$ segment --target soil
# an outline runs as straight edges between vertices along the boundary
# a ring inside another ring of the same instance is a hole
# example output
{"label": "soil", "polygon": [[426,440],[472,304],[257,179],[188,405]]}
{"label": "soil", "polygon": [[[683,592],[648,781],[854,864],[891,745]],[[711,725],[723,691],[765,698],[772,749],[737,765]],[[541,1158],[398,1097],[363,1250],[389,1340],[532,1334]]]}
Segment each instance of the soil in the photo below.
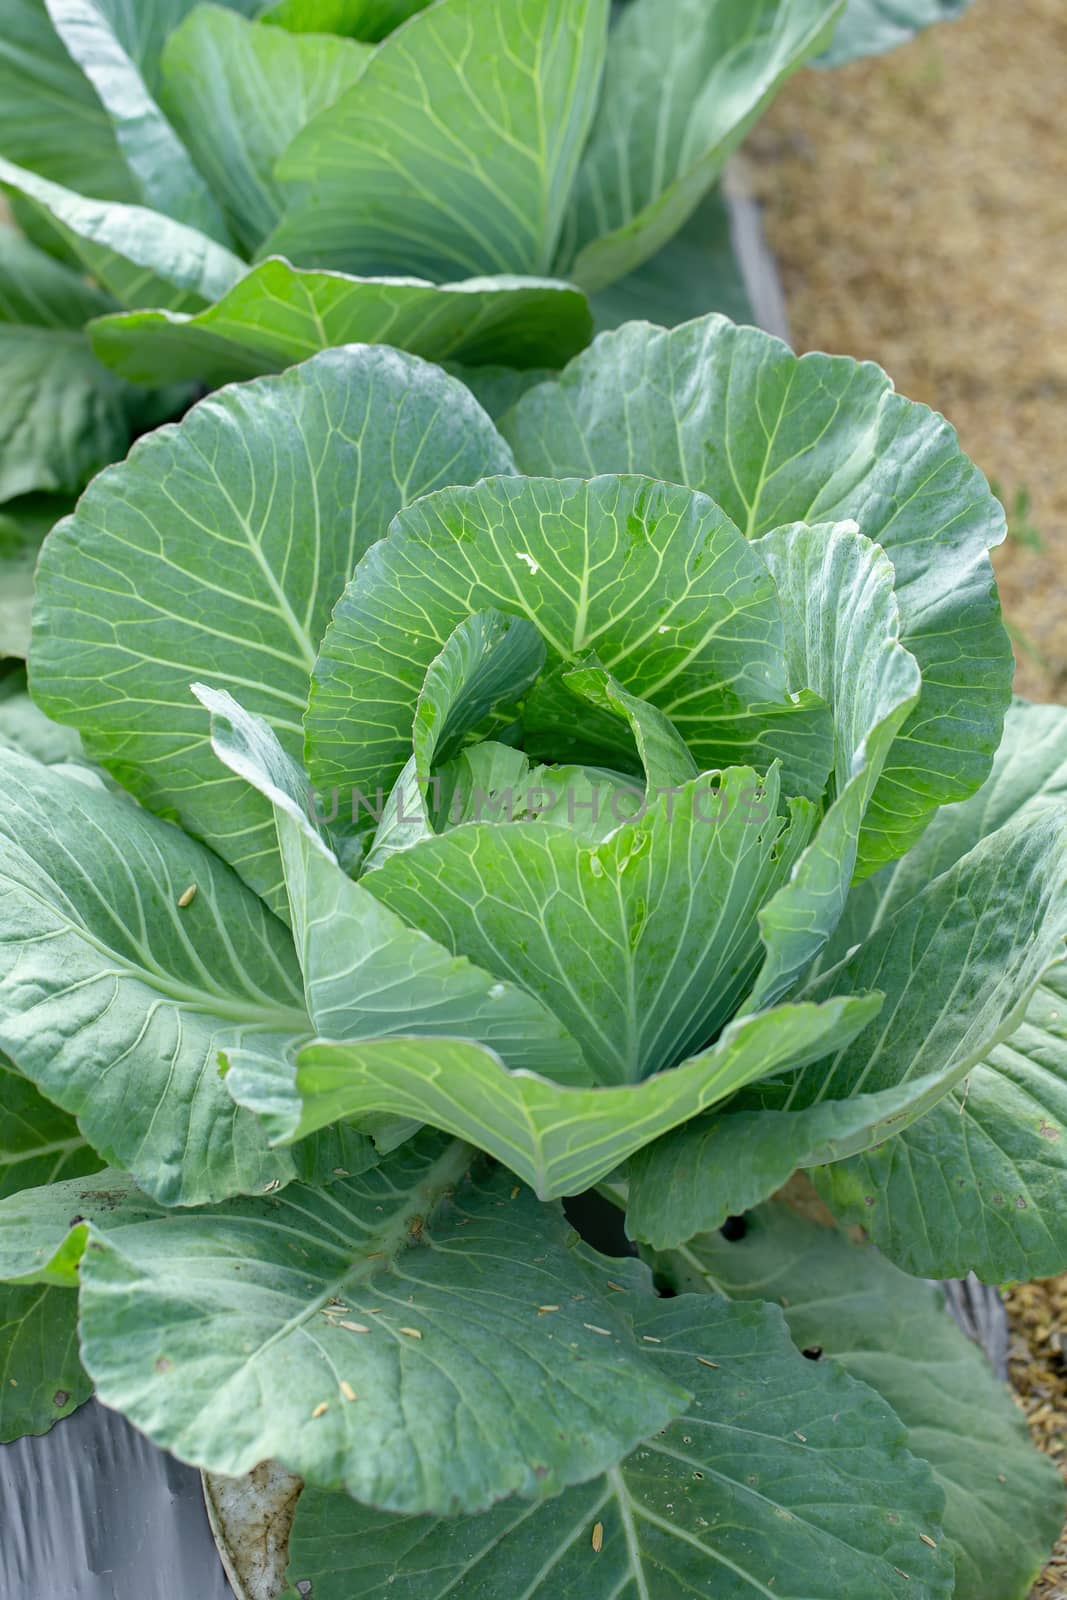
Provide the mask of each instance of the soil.
{"label": "soil", "polygon": [[[750,181],[764,205],[768,240],[781,268],[794,346],[873,358],[891,373],[900,391],[943,412],[959,430],[963,447],[984,470],[1009,511],[1009,537],[994,557],[1005,615],[1016,646],[1018,692],[1032,699],[1067,701],[1067,292],[1067,6],[1063,0],[978,0],[960,21],[931,30],[895,53],[834,72],[805,71],[789,84],[744,150]],[[1011,1378],[1036,1442],[1067,1472],[1067,1277],[1019,1287],[1007,1296],[1012,1331]],[[1067,1530],[1031,1599],[1067,1600]]]}
{"label": "soil", "polygon": [[[1034,1440],[1067,1472],[1067,1275],[1056,1279],[1021,1285],[1007,1297],[1012,1334],[1009,1362],[1011,1379],[1026,1413]],[[1066,1535],[1033,1591],[1031,1600],[1067,1600],[1067,1539]]]}

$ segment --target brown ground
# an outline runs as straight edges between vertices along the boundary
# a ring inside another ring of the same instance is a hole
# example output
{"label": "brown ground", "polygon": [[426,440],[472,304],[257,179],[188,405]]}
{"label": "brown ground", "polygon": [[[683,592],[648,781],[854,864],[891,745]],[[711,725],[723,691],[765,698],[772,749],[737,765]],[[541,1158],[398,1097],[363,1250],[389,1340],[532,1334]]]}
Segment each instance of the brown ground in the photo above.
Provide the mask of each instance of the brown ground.
{"label": "brown ground", "polygon": [[[1067,1472],[1067,1287],[1067,1275],[1057,1279],[1022,1285],[1008,1298],[1013,1337],[1010,1355],[1011,1377],[1026,1412],[1035,1441]],[[1033,1592],[1032,1600],[1064,1600],[1067,1595],[1067,1534]]]}
{"label": "brown ground", "polygon": [[[885,366],[903,392],[946,413],[1007,504],[1012,533],[995,558],[1006,615],[1016,643],[1019,691],[1033,698],[1067,700],[1067,226],[1067,0],[978,0],[962,21],[927,32],[902,51],[833,73],[805,72],[791,82],[746,148],[771,245],[781,267],[795,346],[870,357]],[[1067,1276],[1018,1289],[1009,1299],[1013,1338],[1012,1376],[1037,1443],[1067,1468]],[[1067,1600],[1067,1532],[1032,1599]]]}

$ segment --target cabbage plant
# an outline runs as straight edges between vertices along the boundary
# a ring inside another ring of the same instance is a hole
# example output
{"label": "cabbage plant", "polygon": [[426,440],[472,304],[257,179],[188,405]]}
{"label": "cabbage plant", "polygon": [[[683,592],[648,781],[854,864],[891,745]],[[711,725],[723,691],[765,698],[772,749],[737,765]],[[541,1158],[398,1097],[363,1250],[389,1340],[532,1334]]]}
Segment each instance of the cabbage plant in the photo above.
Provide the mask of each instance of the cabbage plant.
{"label": "cabbage plant", "polygon": [[[782,1595],[1023,1597],[1063,1516],[1056,1472],[1026,1444],[1022,1420],[920,1279],[975,1270],[989,1281],[1061,1270],[1067,1259],[1063,942],[1067,926],[1067,713],[1010,702],[1011,662],[987,552],[1004,534],[1003,512],[943,418],[898,395],[876,366],[791,352],[771,337],[713,316],[669,331],[637,323],[608,334],[494,422],[460,381],[416,356],[369,344],[328,350],[285,372],[218,390],[100,475],[44,543],[27,696],[0,701],[0,1038],[4,1067],[0,1422],[7,1433],[43,1430],[91,1391],[185,1461],[231,1476],[275,1457],[306,1482],[291,1549],[294,1593],[333,1597]],[[801,1169],[842,1224],[860,1220],[882,1254],[771,1199]],[[586,1219],[595,1197],[621,1215],[640,1255],[598,1251]]]}
{"label": "cabbage plant", "polygon": [[[0,0],[0,182],[26,232],[0,230],[0,343],[9,380],[0,407],[0,581],[0,652],[25,652],[29,580],[41,536],[96,471],[124,454],[132,438],[182,411],[201,388],[282,369],[324,347],[376,341],[480,371],[486,403],[507,407],[528,372],[558,368],[587,344],[594,326],[588,291],[602,321],[668,310],[675,319],[740,304],[721,211],[710,194],[726,159],[788,75],[844,29],[846,54],[885,44],[884,19],[826,0],[630,0],[609,29],[610,0],[330,0],[224,0],[220,5],[178,0]],[[903,11],[903,29],[933,20],[928,4]]]}

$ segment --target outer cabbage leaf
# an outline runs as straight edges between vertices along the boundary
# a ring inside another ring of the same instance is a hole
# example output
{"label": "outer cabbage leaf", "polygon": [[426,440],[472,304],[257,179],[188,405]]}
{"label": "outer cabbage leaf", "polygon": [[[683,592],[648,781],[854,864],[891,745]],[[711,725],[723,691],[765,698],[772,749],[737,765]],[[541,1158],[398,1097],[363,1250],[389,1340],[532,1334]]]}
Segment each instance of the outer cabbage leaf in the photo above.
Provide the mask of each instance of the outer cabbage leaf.
{"label": "outer cabbage leaf", "polygon": [[528,1072],[509,1072],[490,1050],[461,1040],[429,1048],[399,1040],[359,1045],[316,1041],[300,1052],[295,1072],[273,1053],[229,1050],[226,1082],[236,1099],[260,1115],[269,1136],[285,1144],[349,1116],[361,1124],[385,1114],[430,1123],[478,1145],[516,1172],[545,1200],[579,1193],[606,1176],[642,1145],[724,1099],[750,1080],[812,1060],[856,1035],[878,1010],[878,996],[851,996],[820,1004],[796,1004],[730,1023],[712,1048],[675,1068],[638,1083],[588,1089],[555,1083]]}
{"label": "outer cabbage leaf", "polygon": [[1012,655],[1001,621],[987,549],[1004,538],[1004,512],[942,418],[896,394],[878,367],[814,353],[797,359],[779,340],[713,315],[669,332],[637,324],[602,336],[554,382],[528,391],[501,423],[523,472],[587,475],[642,471],[710,494],[752,539],[788,521],[855,520],[864,536],[883,546],[895,569],[903,641],[924,674],[921,699],[895,740],[868,812],[858,867],[864,873],[901,854],[918,838],[936,806],[970,795],[989,773],[1010,694]]}
{"label": "outer cabbage leaf", "polygon": [[[995,1045],[1014,1032],[1043,973],[1062,951],[1067,923],[1067,816],[1048,810],[1032,818],[1023,816],[984,840],[879,923],[854,956],[811,992],[878,989],[887,997],[879,1016],[848,1048],[794,1075],[741,1097],[714,1123],[685,1130],[635,1163],[632,1226],[638,1236],[663,1246],[719,1225],[728,1212],[768,1197],[796,1168],[864,1151],[895,1129],[915,1122],[952,1092]],[[835,1207],[844,1201],[871,1228],[873,1208],[847,1169]]]}
{"label": "outer cabbage leaf", "polygon": [[309,263],[368,274],[406,272],[437,280],[491,272],[547,274],[552,268],[566,204],[594,111],[606,41],[608,0],[441,0],[395,33],[379,47],[358,84],[299,133],[278,164],[278,175],[293,186],[287,215],[262,249]]}
{"label": "outer cabbage leaf", "polygon": [[[67,1211],[61,1213],[55,1186],[0,1205],[0,1271],[38,1257],[40,1275],[69,1269],[90,1236],[79,1267],[83,1356],[102,1399],[184,1460],[233,1476],[274,1458],[320,1487],[341,1489],[392,1512],[476,1512],[515,1492],[536,1501],[607,1467],[685,1408],[688,1387],[648,1363],[615,1296],[596,1285],[560,1210],[547,1211],[503,1173],[468,1175],[469,1147],[425,1135],[364,1177],[181,1213],[135,1214],[136,1198],[114,1180],[103,1206],[94,1206],[91,1186],[62,1185]],[[62,1236],[72,1211],[89,1219]]]}
{"label": "outer cabbage leaf", "polygon": [[1067,809],[1067,710],[1057,705],[1034,705],[1016,698],[1005,717],[1004,734],[987,780],[968,801],[938,810],[917,847],[879,875],[855,887],[848,901],[845,918],[828,946],[822,965],[831,965],[867,936],[871,929],[920,893],[932,878],[949,870],[966,854],[1007,824]]}
{"label": "outer cabbage leaf", "polygon": [[174,828],[104,788],[6,751],[0,753],[6,803],[0,821],[0,1045],[47,1096],[76,1117],[84,1135],[105,1157],[129,1169],[164,1203],[188,1204],[287,1180],[296,1171],[291,1160],[270,1151],[254,1119],[237,1111],[218,1077],[218,1053],[223,1044],[258,1039],[264,1048],[279,1048],[310,1032],[292,946],[286,930],[213,854]]}
{"label": "outer cabbage leaf", "polygon": [[[9,657],[24,658],[29,652],[34,572],[42,539],[53,521],[50,497],[29,496],[0,507],[0,665]],[[60,515],[70,506],[64,506],[55,514]]]}
{"label": "outer cabbage leaf", "polygon": [[[179,392],[151,396],[120,380],[95,358],[82,329],[86,320],[112,309],[109,297],[7,227],[0,228],[0,350],[5,380],[0,407],[0,502],[41,491],[63,495],[78,493],[93,474],[127,449],[133,433],[156,422],[179,402]],[[42,519],[21,517],[24,528]],[[41,534],[24,542],[39,545]],[[4,543],[14,545],[13,529]]]}
{"label": "outer cabbage leaf", "polygon": [[[41,1434],[88,1398],[92,1385],[80,1364],[77,1343],[77,1297],[68,1290],[48,1285],[14,1286],[0,1285],[0,1444],[27,1434]],[[93,1173],[103,1165],[70,1117],[44,1099],[7,1059],[0,1055],[0,1200],[23,1189]]]}
{"label": "outer cabbage leaf", "polygon": [[104,366],[95,356],[80,329],[0,322],[0,354],[5,378],[0,410],[0,498],[5,500],[39,491],[75,495],[98,470],[126,451],[139,420],[153,409],[144,396]]}
{"label": "outer cabbage leaf", "polygon": [[72,1118],[47,1099],[4,1056],[0,1055],[0,1199],[24,1189],[42,1186],[98,1171],[104,1164],[83,1136]]}
{"label": "outer cabbage leaf", "polygon": [[[121,42],[108,14],[112,0],[45,0],[53,25],[67,51],[95,89],[115,131],[116,140],[137,188],[138,198],[149,207],[225,243],[230,242],[222,212],[203,175],[150,92],[138,66]],[[89,184],[86,191],[95,195],[95,187]]]}
{"label": "outer cabbage leaf", "polygon": [[[863,1223],[877,1242],[908,1271],[931,1276],[961,1276],[973,1268],[986,1282],[1056,1274],[1067,1263],[1067,969],[1061,961],[1043,977],[1017,1030],[987,1053],[932,1112],[856,1160],[830,1167],[817,1178],[837,1212]],[[1009,713],[1002,746],[988,783],[968,802],[940,811],[921,843],[892,870],[866,883],[838,940],[862,937],[864,926],[907,905],[930,877],[949,871],[957,858],[986,839],[995,844],[998,829],[1028,829],[1067,811],[1067,710],[1018,702]],[[1052,961],[1062,952],[1062,943],[1049,951]]]}
{"label": "outer cabbage leaf", "polygon": [[961,1276],[972,1269],[986,1283],[1056,1275],[1067,1265],[1067,1207],[1065,1203],[1067,1124],[1067,966],[1061,963],[1039,985],[1017,1030],[997,1046],[928,1114],[903,1130],[851,1160],[817,1171],[817,1183],[839,1216],[862,1221],[890,1257],[911,1272]]}
{"label": "outer cabbage leaf", "polygon": [[283,194],[273,175],[277,159],[307,121],[329,106],[362,75],[370,51],[351,40],[317,34],[297,35],[260,25],[214,5],[198,5],[168,40],[163,56],[161,102],[223,207],[240,246],[250,255],[281,218],[284,207]]}
{"label": "outer cabbage leaf", "polygon": [[105,1223],[111,1232],[163,1217],[181,1218],[182,1212],[171,1213],[137,1189],[129,1176],[113,1168],[102,1168],[98,1172],[32,1189],[24,1189],[0,1201],[0,1281],[17,1284],[44,1284],[65,1289],[77,1289],[82,1261],[93,1226]]}
{"label": "outer cabbage leaf", "polygon": [[[95,7],[106,20],[120,44],[139,69],[151,93],[157,94],[161,80],[161,60],[168,37],[183,21],[190,11],[202,5],[205,0],[139,0],[133,5],[130,0],[93,0]],[[249,17],[256,15],[263,7],[263,0],[212,0],[212,4]]]}
{"label": "outer cabbage leaf", "polygon": [[20,1287],[0,1284],[0,1445],[29,1434],[38,1435],[47,1432],[57,1420],[77,1409],[92,1394],[92,1385],[79,1360],[77,1328],[77,1296],[67,1290],[41,1285]]}
{"label": "outer cabbage leaf", "polygon": [[[459,1038],[484,1043],[512,1067],[538,1071],[563,1081],[587,1081],[589,1074],[579,1050],[556,1017],[531,994],[498,979],[406,924],[345,873],[309,812],[306,784],[265,723],[244,713],[230,696],[200,689],[197,694],[212,713],[212,744],[221,761],[259,790],[271,802],[308,1009],[314,1028],[323,1035],[344,1040],[428,1039],[427,1060],[436,1063],[441,1044]],[[381,1052],[370,1052],[372,1066]]]}
{"label": "outer cabbage leaf", "polygon": [[209,746],[207,718],[189,691],[196,678],[237,691],[251,711],[266,718],[291,754],[299,750],[309,674],[332,606],[362,552],[383,535],[399,506],[443,483],[508,469],[509,454],[484,414],[460,385],[429,364],[379,346],[327,351],[285,375],[222,391],[194,408],[181,423],[142,440],[126,462],[97,477],[73,516],[52,533],[40,561],[32,670],[35,696],[51,717],[78,726],[93,754],[145,802],[209,841],[277,911],[286,911],[272,817],[265,801],[219,765]]}
{"label": "outer cabbage leaf", "polygon": [[554,280],[500,277],[437,285],[414,279],[361,279],[338,273],[296,269],[277,257],[252,269],[211,307],[192,315],[157,309],[98,316],[89,329],[96,355],[117,373],[140,384],[188,377],[217,385],[284,369],[326,348],[353,343],[386,343],[433,361],[457,360],[476,366],[486,360],[515,367],[562,365],[587,344],[593,328],[589,304],[577,289]]}
{"label": "outer cabbage leaf", "polygon": [[765,1206],[748,1218],[744,1238],[730,1243],[715,1234],[696,1241],[684,1254],[664,1259],[662,1267],[682,1290],[701,1284],[732,1299],[777,1300],[782,1306],[793,1338],[803,1349],[820,1348],[852,1375],[882,1394],[908,1429],[908,1445],[930,1463],[945,1493],[944,1531],[957,1568],[954,1600],[1024,1600],[1063,1524],[1064,1493],[1053,1464],[1032,1446],[1023,1417],[1004,1386],[996,1380],[983,1355],[945,1314],[940,1290],[902,1274],[873,1249],[778,1206]]}
{"label": "outer cabbage leaf", "polygon": [[387,1593],[391,1579],[401,1584],[407,1600],[471,1600],[481,1596],[522,1595],[528,1599],[670,1600],[687,1593],[741,1600],[772,1595],[798,1600],[835,1591],[874,1600],[903,1600],[918,1593],[938,1600],[952,1593],[951,1557],[936,1544],[942,1497],[927,1468],[903,1449],[903,1429],[882,1399],[831,1364],[806,1362],[789,1340],[777,1308],[685,1295],[671,1300],[637,1299],[632,1310],[648,1364],[694,1391],[690,1409],[614,1468],[540,1508],[509,1502],[480,1517],[449,1521],[387,1517],[338,1496],[306,1491],[299,1502],[290,1548],[290,1581],[324,1600]]}
{"label": "outer cabbage leaf", "polygon": [[818,64],[830,67],[842,65],[861,57],[885,52],[900,46],[924,28],[960,16],[971,0],[847,0],[844,12],[829,47],[819,59]]}
{"label": "outer cabbage leaf", "polygon": [[101,200],[135,200],[137,191],[116,141],[113,125],[90,82],[86,79],[57,36],[43,0],[2,0],[0,7],[0,150],[10,159],[57,183],[94,194]]}
{"label": "outer cabbage leaf", "polygon": [[79,736],[74,730],[52,722],[42,714],[28,695],[24,671],[6,673],[0,681],[0,748],[17,752],[49,766],[87,765]]}
{"label": "outer cabbage leaf", "polygon": [[570,201],[558,262],[584,288],[595,292],[638,267],[664,245],[687,220],[719,176],[726,161],[788,76],[828,40],[842,0],[632,0],[611,32],[600,104]]}
{"label": "outer cabbage leaf", "polygon": [[27,324],[48,328],[79,328],[85,321],[111,310],[115,303],[94,284],[36,247],[12,227],[4,224],[0,229],[0,318],[7,324]]}
{"label": "outer cabbage leaf", "polygon": [[141,206],[89,199],[0,157],[0,186],[25,204],[47,232],[80,261],[92,278],[121,304],[130,307],[165,306],[173,310],[199,309],[217,299],[247,270],[240,258],[200,230]]}
{"label": "outer cabbage leaf", "polygon": [[678,1247],[697,1234],[722,1226],[729,1216],[747,1211],[781,1188],[798,1168],[815,1166],[888,1137],[921,1106],[934,1103],[943,1091],[943,1076],[936,1071],[892,1087],[816,1104],[798,1112],[762,1109],[762,1094],[741,1092],[723,1112],[683,1125],[637,1153],[627,1168],[627,1183],[617,1196],[625,1202],[629,1235],[660,1250]]}

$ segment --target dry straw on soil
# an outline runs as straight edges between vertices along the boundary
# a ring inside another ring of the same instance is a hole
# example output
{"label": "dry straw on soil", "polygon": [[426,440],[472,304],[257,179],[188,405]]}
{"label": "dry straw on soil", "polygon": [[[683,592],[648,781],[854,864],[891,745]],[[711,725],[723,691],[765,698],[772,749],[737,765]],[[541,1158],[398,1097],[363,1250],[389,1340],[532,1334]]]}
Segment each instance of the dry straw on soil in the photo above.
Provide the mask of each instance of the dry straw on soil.
{"label": "dry straw on soil", "polygon": [[[1067,1472],[1067,1276],[1020,1286],[1011,1293],[1008,1302],[1012,1328],[1012,1340],[1009,1359],[1011,1378],[1026,1413],[1035,1441],[1056,1460],[1062,1471]],[[1033,1592],[1033,1600],[1064,1600],[1067,1595],[1067,1540],[1066,1536]]]}

